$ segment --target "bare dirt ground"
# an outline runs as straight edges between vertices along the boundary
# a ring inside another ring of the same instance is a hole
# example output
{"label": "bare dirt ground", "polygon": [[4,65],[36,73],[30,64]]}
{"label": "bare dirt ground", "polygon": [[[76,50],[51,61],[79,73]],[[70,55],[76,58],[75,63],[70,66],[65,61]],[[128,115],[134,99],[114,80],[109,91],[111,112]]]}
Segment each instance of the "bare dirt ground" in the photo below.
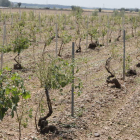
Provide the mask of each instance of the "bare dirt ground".
{"label": "bare dirt ground", "polygon": [[[74,117],[71,117],[71,86],[66,87],[63,93],[58,92],[60,91],[54,90],[50,91],[50,95],[53,103],[53,114],[49,119],[49,123],[56,125],[60,133],[56,135],[52,134],[46,134],[46,136],[39,135],[36,131],[34,121],[35,112],[39,102],[41,94],[44,94],[44,90],[40,88],[40,84],[36,75],[32,68],[31,61],[31,56],[30,54],[32,47],[29,48],[29,50],[22,53],[23,60],[22,60],[24,67],[29,70],[23,72],[21,71],[19,72],[25,80],[26,85],[28,90],[30,90],[32,97],[29,101],[28,104],[29,107],[33,107],[33,118],[29,120],[27,128],[22,127],[22,139],[33,139],[34,136],[40,140],[47,139],[60,139],[95,140],[139,140],[139,127],[140,119],[139,121],[140,112],[139,114],[140,102],[139,86],[140,80],[139,75],[132,77],[126,77],[125,81],[120,80],[122,76],[121,74],[120,67],[116,69],[117,73],[117,77],[122,85],[122,89],[118,89],[111,87],[112,85],[107,86],[105,81],[108,74],[104,68],[105,62],[108,57],[109,52],[109,48],[105,47],[101,47],[98,51],[94,50],[86,50],[83,44],[83,50],[81,54],[76,54],[76,62],[80,66],[80,70],[77,76],[81,78],[83,83],[83,93],[79,96],[75,93],[75,113]],[[16,122],[16,118],[11,119],[11,118],[8,114],[0,124],[1,129],[0,132],[0,138],[8,140],[18,139],[18,123]],[[13,63],[13,59],[14,55],[10,53],[4,56],[5,65],[12,67]],[[70,54],[70,43],[65,49],[63,54],[65,55]],[[135,55],[133,56],[134,61],[133,66],[138,63],[135,59]],[[87,59],[89,63],[85,63],[83,59]],[[36,48],[36,54],[40,51]],[[137,67],[138,74],[140,70]],[[31,79],[27,78],[31,75]],[[95,136],[99,134],[99,138]],[[47,99],[43,98],[44,102]],[[47,111],[47,104],[46,106],[46,113]]]}
{"label": "bare dirt ground", "polygon": [[[29,119],[26,127],[22,127],[22,140],[139,140],[140,138],[140,85],[139,87],[140,81],[140,68],[135,67],[139,60],[136,60],[136,56],[138,52],[134,42],[135,38],[133,38],[133,41],[126,43],[126,49],[127,53],[131,55],[132,60],[131,67],[135,68],[137,72],[137,76],[127,77],[124,82],[122,79],[122,61],[119,59],[122,57],[118,57],[112,61],[111,66],[115,71],[116,77],[122,85],[122,89],[116,89],[110,83],[107,87],[106,80],[108,74],[105,68],[105,64],[107,59],[110,55],[111,48],[106,46],[100,47],[94,50],[86,49],[86,43],[85,39],[82,43],[82,52],[79,54],[75,54],[75,63],[80,69],[76,76],[82,79],[83,87],[81,95],[78,95],[75,90],[75,112],[74,117],[71,117],[71,84],[64,88],[63,92],[56,90],[50,90],[50,97],[52,101],[53,110],[53,114],[49,119],[49,124],[53,124],[58,128],[59,134],[51,134],[41,135],[36,131],[34,117],[41,98],[41,95],[44,94],[44,89],[40,87],[40,83],[36,75],[36,71],[34,66],[32,50],[32,46],[27,50],[23,51],[21,54],[22,59],[22,63],[25,69],[20,71],[18,71],[25,80],[25,84],[27,88],[31,94],[31,98],[27,104],[27,108],[33,108],[33,117]],[[13,119],[8,112],[3,121],[0,122],[0,140],[18,140],[18,124],[15,116]],[[14,63],[13,59],[16,54],[10,53],[4,54],[4,65],[13,68]],[[62,57],[71,56],[71,42],[65,46]],[[55,42],[47,48],[46,52],[51,55],[55,56]],[[40,55],[40,53],[44,45],[40,44],[40,46],[35,48],[35,56],[37,60]],[[116,55],[122,54],[123,46],[119,42],[117,45]],[[46,102],[45,95],[43,99],[44,103],[44,106],[46,106],[44,114],[47,114],[48,110]],[[71,62],[71,58],[66,58],[70,60]],[[24,119],[27,118],[25,114]],[[77,82],[75,80],[75,85]],[[19,108],[20,110],[20,103]],[[38,117],[39,119],[39,112]]]}
{"label": "bare dirt ground", "polygon": [[[38,13],[43,14],[54,15],[59,14],[57,15],[62,14],[70,14],[71,12],[71,10],[70,9],[66,10],[62,10],[56,9],[57,10],[50,9],[52,10],[44,9],[31,9],[33,8],[29,9],[20,8],[22,9],[15,8],[17,9],[0,9],[4,12],[8,12],[7,13],[9,12],[14,13],[18,13],[20,10],[22,12],[27,11],[25,12],[34,11],[37,15],[37,13],[40,14]],[[86,9],[84,9],[84,15],[89,15],[95,10]],[[112,13],[114,11],[110,10],[102,10],[102,12],[100,14]]]}

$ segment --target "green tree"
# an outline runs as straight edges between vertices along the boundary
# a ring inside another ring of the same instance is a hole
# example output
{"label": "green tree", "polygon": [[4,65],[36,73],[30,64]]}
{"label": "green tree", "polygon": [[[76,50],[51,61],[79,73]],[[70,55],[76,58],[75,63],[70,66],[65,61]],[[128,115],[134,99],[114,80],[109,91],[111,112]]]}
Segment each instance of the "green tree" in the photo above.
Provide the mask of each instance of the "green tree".
{"label": "green tree", "polygon": [[100,13],[102,10],[101,8],[98,9]]}
{"label": "green tree", "polygon": [[125,8],[121,8],[121,9],[118,10],[120,11],[125,11]]}
{"label": "green tree", "polygon": [[139,12],[139,9],[137,8],[135,8],[135,12]]}
{"label": "green tree", "polygon": [[71,6],[72,11],[83,11],[81,7],[77,6]]}
{"label": "green tree", "polygon": [[21,2],[17,3],[18,7],[20,8],[21,4]]}
{"label": "green tree", "polygon": [[0,0],[0,6],[7,7],[9,7],[11,4],[12,3],[8,0]]}
{"label": "green tree", "polygon": [[82,16],[83,10],[81,7],[77,6],[71,6],[72,12],[73,15],[77,17],[75,18],[80,18]]}

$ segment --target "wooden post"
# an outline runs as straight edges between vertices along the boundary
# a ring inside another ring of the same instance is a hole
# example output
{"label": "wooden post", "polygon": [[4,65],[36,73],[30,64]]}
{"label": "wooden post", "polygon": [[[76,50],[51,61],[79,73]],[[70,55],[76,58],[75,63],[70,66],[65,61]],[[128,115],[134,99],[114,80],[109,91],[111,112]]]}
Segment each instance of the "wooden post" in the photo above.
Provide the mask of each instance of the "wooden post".
{"label": "wooden post", "polygon": [[123,80],[125,80],[125,30],[123,30]]}
{"label": "wooden post", "polygon": [[13,12],[11,15],[11,25],[13,25]]}
{"label": "wooden post", "polygon": [[57,22],[56,24],[56,37],[55,35],[56,39],[56,59],[57,57],[57,51],[58,39],[57,26]]}
{"label": "wooden post", "polygon": [[125,56],[126,58],[125,53],[125,34],[124,21],[124,15],[122,19],[122,25],[123,23],[122,27],[123,25],[123,80],[125,80]]}
{"label": "wooden post", "polygon": [[108,48],[108,44],[109,32],[109,18],[107,14],[107,46]]}
{"label": "wooden post", "polygon": [[19,9],[19,21],[21,21],[21,9]]}
{"label": "wooden post", "polygon": [[[6,30],[6,25],[4,23],[3,29],[4,27],[3,36],[3,43],[2,50],[4,47],[5,42]],[[3,49],[1,52],[1,71],[3,67]]]}
{"label": "wooden post", "polygon": [[39,14],[39,30],[41,26],[41,21],[40,12]]}
{"label": "wooden post", "polygon": [[2,12],[0,10],[0,21],[1,23],[1,18]]}
{"label": "wooden post", "polygon": [[40,33],[41,29],[41,21],[40,12],[39,15],[39,29],[40,39],[41,41],[41,31]]}
{"label": "wooden post", "polygon": [[89,24],[88,26],[89,22],[88,24],[89,20],[87,17],[87,32],[86,45],[86,50],[88,47],[88,28]]}
{"label": "wooden post", "polygon": [[71,109],[71,116],[74,117],[74,49],[75,51],[74,46],[74,42],[72,42],[72,65],[73,63],[72,72],[73,77],[72,82],[72,95],[71,99],[72,97],[71,102],[72,100]]}

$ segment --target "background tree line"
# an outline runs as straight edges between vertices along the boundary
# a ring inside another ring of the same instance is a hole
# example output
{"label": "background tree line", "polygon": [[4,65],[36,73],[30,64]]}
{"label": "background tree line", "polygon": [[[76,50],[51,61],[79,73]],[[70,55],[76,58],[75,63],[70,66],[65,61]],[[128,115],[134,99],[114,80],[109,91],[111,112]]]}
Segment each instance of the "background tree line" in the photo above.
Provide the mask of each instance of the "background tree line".
{"label": "background tree line", "polygon": [[11,2],[8,0],[0,0],[0,6],[7,7],[11,6]]}
{"label": "background tree line", "polygon": [[122,8],[117,10],[122,11],[128,11],[133,12],[131,11],[138,12],[139,12],[139,9],[137,8],[131,9],[133,8],[128,9],[130,8]]}

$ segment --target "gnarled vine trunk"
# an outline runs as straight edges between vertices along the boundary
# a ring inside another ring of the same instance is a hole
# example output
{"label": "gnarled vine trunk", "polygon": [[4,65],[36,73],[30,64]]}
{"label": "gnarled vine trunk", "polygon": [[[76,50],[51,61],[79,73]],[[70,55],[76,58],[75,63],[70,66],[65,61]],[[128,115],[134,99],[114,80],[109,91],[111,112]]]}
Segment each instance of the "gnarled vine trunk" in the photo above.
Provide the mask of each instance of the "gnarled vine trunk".
{"label": "gnarled vine trunk", "polygon": [[[48,123],[47,118],[51,116],[53,112],[52,110],[52,106],[51,101],[49,95],[48,89],[46,88],[45,87],[45,92],[47,100],[48,110],[49,108],[49,113],[45,116],[39,119],[38,124],[38,128],[39,126],[40,130],[36,129],[42,134],[49,133],[50,132],[54,133],[58,133],[58,131],[56,127],[52,125],[48,125]],[[36,127],[37,129],[37,126]]]}
{"label": "gnarled vine trunk", "polygon": [[[105,67],[108,73],[110,73],[110,76],[108,76],[106,81],[108,86],[109,83],[114,84],[115,84],[116,89],[117,88],[121,88],[121,84],[119,82],[115,77],[115,73],[114,75],[112,71],[111,73],[110,66],[110,62],[112,58],[110,57],[109,57],[106,62],[106,63]],[[112,78],[112,79],[111,80],[111,78]]]}

